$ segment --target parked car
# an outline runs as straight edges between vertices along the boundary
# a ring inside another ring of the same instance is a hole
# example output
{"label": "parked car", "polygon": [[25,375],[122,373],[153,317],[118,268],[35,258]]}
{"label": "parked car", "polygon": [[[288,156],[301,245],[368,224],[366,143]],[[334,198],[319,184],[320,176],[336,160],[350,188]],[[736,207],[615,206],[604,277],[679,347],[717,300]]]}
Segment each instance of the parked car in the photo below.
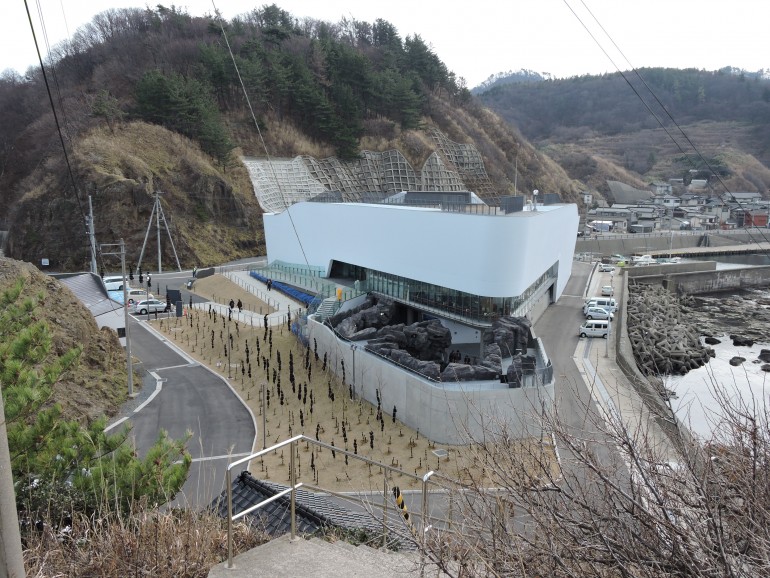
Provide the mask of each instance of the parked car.
{"label": "parked car", "polygon": [[616,269],[615,268],[614,266],[610,264],[600,263],[599,266],[599,271],[602,272],[612,272]]}
{"label": "parked car", "polygon": [[609,322],[605,320],[586,320],[579,328],[578,333],[581,338],[590,337],[601,337],[606,339],[608,337],[609,327]]}
{"label": "parked car", "polygon": [[601,307],[590,307],[585,311],[586,319],[591,320],[595,319],[604,320],[611,320],[614,318],[614,314]]}
{"label": "parked car", "polygon": [[165,312],[167,309],[167,303],[156,299],[147,299],[138,301],[132,305],[129,305],[131,312],[135,314],[142,314],[142,315],[155,312]]}
{"label": "parked car", "polygon": [[586,314],[588,309],[592,307],[599,307],[613,313],[617,310],[617,304],[616,300],[612,297],[602,297],[599,296],[591,298],[585,302],[583,310],[584,314]]}
{"label": "parked car", "polygon": [[133,304],[138,300],[145,300],[154,299],[154,295],[142,289],[131,288],[127,290],[128,300],[129,305]]}
{"label": "parked car", "polygon": [[614,294],[614,290],[612,285],[604,285],[606,286],[602,286],[601,293],[602,296],[613,296]]}
{"label": "parked car", "polygon": [[[132,288],[130,287],[126,289],[129,305],[133,305],[136,301],[141,300],[154,299],[154,295],[143,289]],[[124,293],[122,287],[118,290],[110,291],[108,293],[111,299],[120,303],[124,303]]]}
{"label": "parked car", "polygon": [[632,256],[632,264],[638,266],[643,266],[655,264],[656,262],[655,258],[648,254],[642,255],[636,255]]}

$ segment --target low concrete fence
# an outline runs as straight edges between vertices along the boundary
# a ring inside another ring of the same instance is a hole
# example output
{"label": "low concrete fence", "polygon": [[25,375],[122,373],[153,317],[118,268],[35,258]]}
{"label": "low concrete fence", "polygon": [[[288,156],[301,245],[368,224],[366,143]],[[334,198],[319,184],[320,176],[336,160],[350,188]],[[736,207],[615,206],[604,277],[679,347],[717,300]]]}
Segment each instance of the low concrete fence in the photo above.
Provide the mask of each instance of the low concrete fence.
{"label": "low concrete fence", "polygon": [[716,261],[689,261],[682,263],[657,264],[642,266],[634,266],[624,267],[622,271],[627,272],[629,278],[634,278],[656,276],[665,276],[675,274],[697,272],[710,272],[716,270]]}
{"label": "low concrete fence", "polygon": [[656,275],[652,274],[631,276],[629,270],[629,277],[640,283],[659,283],[672,292],[692,295],[757,287],[765,287],[770,285],[770,266],[763,266],[695,272],[687,272],[664,275],[660,274]]}
{"label": "low concrete fence", "polygon": [[554,400],[554,381],[534,387],[510,388],[497,382],[491,382],[490,388],[479,388],[476,382],[441,383],[433,382],[398,367],[365,350],[359,345],[338,339],[331,329],[309,317],[307,327],[310,347],[317,346],[319,355],[327,354],[329,368],[339,376],[345,375],[345,384],[353,388],[354,394],[376,405],[379,392],[383,412],[390,415],[396,406],[397,418],[431,440],[442,444],[455,445],[486,441],[503,432],[514,438],[539,437],[543,435],[541,420],[544,411],[552,411]]}

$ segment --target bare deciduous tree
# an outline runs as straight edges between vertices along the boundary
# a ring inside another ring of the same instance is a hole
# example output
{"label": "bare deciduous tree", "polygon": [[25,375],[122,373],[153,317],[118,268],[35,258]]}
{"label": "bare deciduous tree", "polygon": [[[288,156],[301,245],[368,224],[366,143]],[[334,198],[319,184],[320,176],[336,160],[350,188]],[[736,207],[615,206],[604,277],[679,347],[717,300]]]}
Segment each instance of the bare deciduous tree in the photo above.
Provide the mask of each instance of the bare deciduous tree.
{"label": "bare deciduous tree", "polygon": [[[604,416],[584,405],[585,414],[590,417],[582,433],[568,427],[556,412],[544,417],[561,451],[561,470],[556,474],[547,455],[536,450],[513,452],[503,443],[477,445],[477,458],[485,464],[484,479],[473,479],[452,497],[460,507],[462,522],[452,530],[429,530],[424,555],[449,576],[625,576],[657,578],[662,576],[735,577],[770,575],[770,495],[768,407],[759,401],[721,394],[722,414],[715,437],[706,444],[694,441],[685,430],[674,429],[676,439],[662,442],[658,434],[643,426],[631,431],[616,411],[604,411]],[[686,448],[686,456],[673,452],[675,446]]]}

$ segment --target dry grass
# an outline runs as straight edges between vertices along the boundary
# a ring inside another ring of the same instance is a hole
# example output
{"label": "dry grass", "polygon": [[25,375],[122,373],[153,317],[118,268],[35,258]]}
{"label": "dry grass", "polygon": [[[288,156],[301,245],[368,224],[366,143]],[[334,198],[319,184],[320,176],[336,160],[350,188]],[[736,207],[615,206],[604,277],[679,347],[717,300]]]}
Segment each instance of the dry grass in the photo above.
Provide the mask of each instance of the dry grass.
{"label": "dry grass", "polygon": [[[76,517],[67,531],[57,533],[48,526],[27,536],[24,545],[25,564],[28,576],[57,578],[91,576],[119,577],[128,576],[152,576],[156,578],[202,578],[208,575],[210,568],[227,558],[227,522],[214,514],[175,510],[163,513],[141,510],[124,518],[117,516],[95,519]],[[242,523],[235,525],[234,540],[234,551],[243,552],[269,541],[269,536]]]}
{"label": "dry grass", "polygon": [[[322,354],[318,357],[302,346],[284,324],[264,331],[262,315],[236,314],[229,323],[233,341],[225,357],[229,321],[204,309],[196,309],[187,317],[153,321],[157,328],[192,356],[221,374],[254,413],[259,431],[262,427],[261,388],[265,384],[267,408],[266,413],[267,445],[271,445],[300,433],[381,463],[395,467],[405,473],[395,475],[395,484],[405,488],[416,488],[420,484],[406,474],[420,477],[431,469],[461,483],[483,481],[496,483],[488,474],[494,470],[487,462],[496,452],[467,446],[439,446],[393,417],[393,406],[377,407],[357,397],[351,398],[349,388],[326,367]],[[382,473],[379,468],[306,444],[299,453],[298,467],[302,481],[337,491],[382,490]],[[505,449],[515,454],[532,479],[541,476],[540,467],[549,468],[548,478],[557,477],[558,467],[552,446],[537,439],[515,441]],[[222,303],[241,297],[246,311],[267,311],[267,305],[221,276],[216,275],[196,282],[194,289],[198,294]],[[286,484],[289,476],[289,455],[286,449],[277,451],[252,465],[251,472],[259,478]],[[289,360],[293,358],[295,385],[290,381]],[[433,452],[438,449],[447,449],[447,457],[438,458]],[[305,365],[305,357],[309,351],[309,369]],[[282,363],[278,369],[278,353]]]}

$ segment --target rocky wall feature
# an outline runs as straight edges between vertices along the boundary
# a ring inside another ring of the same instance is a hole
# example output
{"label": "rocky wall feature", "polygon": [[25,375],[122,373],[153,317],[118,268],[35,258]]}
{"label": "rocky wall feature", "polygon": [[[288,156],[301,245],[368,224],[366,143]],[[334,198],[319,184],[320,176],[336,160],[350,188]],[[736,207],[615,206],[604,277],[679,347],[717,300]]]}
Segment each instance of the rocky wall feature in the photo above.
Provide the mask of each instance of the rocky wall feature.
{"label": "rocky wall feature", "polygon": [[700,343],[700,333],[692,321],[684,315],[679,298],[660,286],[648,285],[638,285],[631,288],[627,306],[627,328],[637,366],[644,375],[656,375],[676,373],[684,375],[689,371],[705,364],[714,354],[713,349],[706,347]]}
{"label": "rocky wall feature", "polygon": [[[502,361],[504,357],[521,357],[520,353],[527,351],[531,333],[531,322],[525,318],[504,317],[496,320],[484,339],[484,358],[477,364],[449,363],[442,369],[446,352],[452,344],[451,332],[437,320],[423,321],[408,325],[401,324],[389,325],[396,313],[395,303],[392,299],[381,296],[369,295],[364,303],[353,309],[335,314],[328,320],[338,334],[351,341],[366,341],[366,349],[427,377],[447,382],[497,380],[502,373]],[[514,369],[514,384],[521,384],[521,361],[518,362],[518,373]]]}
{"label": "rocky wall feature", "polygon": [[330,318],[331,326],[343,337],[350,340],[360,340],[369,339],[373,333],[371,329],[378,330],[389,325],[396,312],[394,300],[382,297],[378,298],[370,296],[363,304],[349,311],[336,314]]}
{"label": "rocky wall feature", "polygon": [[441,372],[441,365],[445,351],[451,344],[451,332],[437,320],[431,320],[408,325],[400,324],[381,328],[367,342],[365,349],[391,359],[395,362],[407,368],[417,372],[431,379],[439,380]]}
{"label": "rocky wall feature", "polygon": [[513,357],[517,351],[522,352],[526,352],[530,338],[531,328],[531,322],[525,317],[501,317],[493,323],[492,331],[485,334],[485,344],[495,343],[499,346],[503,357]]}

